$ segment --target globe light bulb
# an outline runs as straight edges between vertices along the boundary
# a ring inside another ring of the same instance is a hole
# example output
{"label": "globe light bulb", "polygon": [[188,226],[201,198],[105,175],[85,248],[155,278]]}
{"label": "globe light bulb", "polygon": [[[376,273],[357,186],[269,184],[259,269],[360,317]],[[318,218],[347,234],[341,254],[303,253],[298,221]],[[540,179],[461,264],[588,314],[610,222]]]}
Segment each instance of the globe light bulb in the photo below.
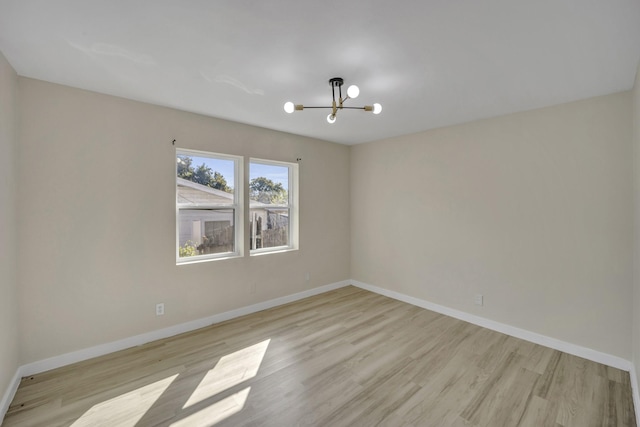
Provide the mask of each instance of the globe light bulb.
{"label": "globe light bulb", "polygon": [[284,110],[285,112],[290,114],[294,112],[294,106],[293,102],[286,102],[284,105]]}
{"label": "globe light bulb", "polygon": [[373,114],[380,114],[382,110],[382,108],[381,104],[377,103],[374,103],[373,106]]}
{"label": "globe light bulb", "polygon": [[327,119],[328,123],[332,124],[335,123],[336,119],[336,116],[332,114],[329,114],[327,117]]}
{"label": "globe light bulb", "polygon": [[354,99],[358,97],[359,93],[359,88],[355,85],[350,85],[347,90],[347,94],[349,98]]}

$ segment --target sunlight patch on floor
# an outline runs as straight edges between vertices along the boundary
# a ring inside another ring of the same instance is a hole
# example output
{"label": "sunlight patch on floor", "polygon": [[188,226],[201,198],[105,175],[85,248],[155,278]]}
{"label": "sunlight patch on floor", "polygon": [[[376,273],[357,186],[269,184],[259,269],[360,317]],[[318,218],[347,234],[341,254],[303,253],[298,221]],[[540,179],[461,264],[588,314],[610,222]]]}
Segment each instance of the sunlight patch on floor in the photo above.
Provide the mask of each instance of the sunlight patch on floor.
{"label": "sunlight patch on floor", "polygon": [[[97,404],[92,407],[73,423],[70,427],[92,427],[104,425],[116,425],[124,427],[134,427],[138,422],[176,378],[178,374],[171,376],[120,395],[113,398]],[[126,407],[126,411],[122,410]]]}
{"label": "sunlight patch on floor", "polygon": [[182,408],[186,408],[203,401],[256,376],[270,342],[270,338],[264,341],[229,354],[221,358],[213,369],[208,372]]}
{"label": "sunlight patch on floor", "polygon": [[244,389],[196,412],[182,419],[171,424],[171,427],[207,427],[212,426],[221,421],[239,412],[243,409],[249,395],[251,386]]}
{"label": "sunlight patch on floor", "polygon": [[[216,396],[223,392],[233,392],[230,389],[256,376],[270,343],[270,339],[263,341],[221,357],[213,368],[207,372],[181,409],[176,408],[177,421],[170,425],[176,427],[211,426],[241,411],[245,405],[252,387],[246,387],[239,391],[217,401]],[[135,427],[158,400],[170,387],[179,374],[176,374],[94,405],[72,424],[71,427],[110,426]],[[202,408],[192,406],[199,404]]]}

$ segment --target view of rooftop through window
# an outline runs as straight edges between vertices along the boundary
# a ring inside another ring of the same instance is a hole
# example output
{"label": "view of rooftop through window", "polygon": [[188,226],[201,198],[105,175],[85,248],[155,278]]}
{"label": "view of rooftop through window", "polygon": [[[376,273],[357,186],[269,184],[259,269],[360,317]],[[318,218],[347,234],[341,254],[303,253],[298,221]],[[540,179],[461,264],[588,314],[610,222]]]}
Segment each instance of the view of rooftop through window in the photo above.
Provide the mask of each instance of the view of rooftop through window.
{"label": "view of rooftop through window", "polygon": [[237,168],[242,159],[231,156],[191,152],[184,150],[178,150],[176,158],[176,182],[177,222],[178,260],[192,257],[213,258],[238,254],[236,224],[240,221],[238,205],[242,186],[237,188]]}
{"label": "view of rooftop through window", "polygon": [[290,165],[251,159],[249,173],[250,223],[250,251],[260,250],[264,251],[265,249],[289,246],[291,210],[289,196],[289,181],[291,174]]}
{"label": "view of rooftop through window", "polygon": [[178,150],[176,158],[177,243],[177,260],[195,257],[214,258],[236,253],[241,242],[237,240],[236,225],[242,222],[240,206],[242,202],[240,195],[248,177],[249,205],[250,250],[262,253],[279,248],[290,247],[292,204],[291,200],[293,164],[257,159],[250,159],[247,174],[242,177],[238,175],[238,169],[242,163],[242,157],[220,154]]}

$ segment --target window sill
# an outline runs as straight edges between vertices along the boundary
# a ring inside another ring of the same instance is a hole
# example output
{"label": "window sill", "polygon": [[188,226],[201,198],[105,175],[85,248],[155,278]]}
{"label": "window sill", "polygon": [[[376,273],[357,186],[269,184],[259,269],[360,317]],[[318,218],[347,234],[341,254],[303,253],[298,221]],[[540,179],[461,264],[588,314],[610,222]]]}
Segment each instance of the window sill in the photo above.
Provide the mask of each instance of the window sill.
{"label": "window sill", "polygon": [[208,262],[233,259],[242,258],[242,254],[235,253],[217,257],[212,257],[195,259],[191,259],[177,260],[176,263],[177,266],[207,262]]}
{"label": "window sill", "polygon": [[260,249],[256,251],[251,251],[250,254],[251,257],[255,256],[259,256],[271,254],[290,252],[297,251],[298,249],[299,248],[289,247],[280,247],[278,248],[274,248],[273,250],[265,249]]}

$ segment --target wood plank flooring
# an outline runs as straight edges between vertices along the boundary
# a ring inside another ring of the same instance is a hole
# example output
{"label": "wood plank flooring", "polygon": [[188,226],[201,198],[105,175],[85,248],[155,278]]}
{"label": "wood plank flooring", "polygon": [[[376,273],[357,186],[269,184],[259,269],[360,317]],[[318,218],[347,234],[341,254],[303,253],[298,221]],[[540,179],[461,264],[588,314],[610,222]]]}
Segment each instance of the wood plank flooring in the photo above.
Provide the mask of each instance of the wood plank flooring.
{"label": "wood plank flooring", "polygon": [[492,426],[578,427],[599,426],[636,426],[628,373],[508,336],[353,287],[348,287],[188,333],[29,377],[23,379],[2,426],[267,426]]}

